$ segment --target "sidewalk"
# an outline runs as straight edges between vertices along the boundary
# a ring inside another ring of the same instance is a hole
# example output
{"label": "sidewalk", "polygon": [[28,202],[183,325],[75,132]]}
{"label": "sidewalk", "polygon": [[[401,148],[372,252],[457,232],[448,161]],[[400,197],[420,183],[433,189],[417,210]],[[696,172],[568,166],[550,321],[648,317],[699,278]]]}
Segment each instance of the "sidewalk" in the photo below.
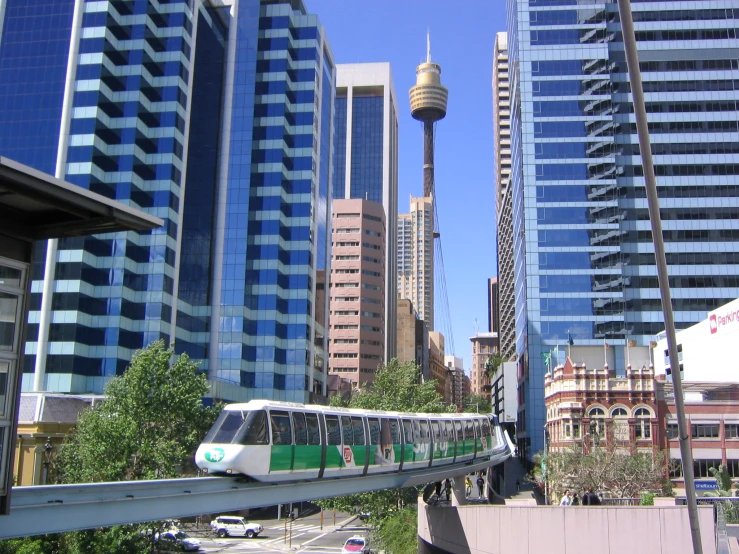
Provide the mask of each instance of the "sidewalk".
{"label": "sidewalk", "polygon": [[[535,494],[533,482],[532,484],[525,479],[527,472],[523,464],[515,457],[511,457],[504,462],[505,472],[505,488],[504,495],[506,499],[519,500],[528,500],[532,498],[536,499],[537,503],[540,503],[539,495]],[[517,480],[520,484],[520,490],[517,489],[516,484]]]}

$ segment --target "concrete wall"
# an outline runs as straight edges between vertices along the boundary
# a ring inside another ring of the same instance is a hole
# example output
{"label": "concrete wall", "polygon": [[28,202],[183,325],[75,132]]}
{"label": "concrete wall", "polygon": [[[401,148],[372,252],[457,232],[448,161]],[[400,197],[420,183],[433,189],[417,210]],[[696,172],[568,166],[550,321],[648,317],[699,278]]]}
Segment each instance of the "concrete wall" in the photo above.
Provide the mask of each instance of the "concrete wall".
{"label": "concrete wall", "polygon": [[[621,554],[628,553],[651,554],[693,554],[687,508],[680,506],[658,507],[571,507],[567,508],[548,506],[525,507],[485,506],[437,507],[419,503],[418,518],[418,536],[438,549],[456,554],[541,554]],[[715,535],[712,506],[698,506],[703,554],[715,554]]]}

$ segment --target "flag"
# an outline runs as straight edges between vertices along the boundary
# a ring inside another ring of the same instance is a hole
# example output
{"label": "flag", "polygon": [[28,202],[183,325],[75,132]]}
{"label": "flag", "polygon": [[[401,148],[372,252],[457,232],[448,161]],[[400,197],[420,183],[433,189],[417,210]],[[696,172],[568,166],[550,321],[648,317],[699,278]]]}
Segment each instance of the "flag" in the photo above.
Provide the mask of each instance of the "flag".
{"label": "flag", "polygon": [[573,337],[572,339],[571,334],[568,333],[568,344],[571,345],[569,346],[574,345]]}
{"label": "flag", "polygon": [[548,352],[542,353],[542,357],[547,368],[551,368],[552,356],[551,350],[550,352]]}
{"label": "flag", "polygon": [[628,347],[636,347],[637,345],[637,341],[635,340],[631,340],[631,339],[627,341]]}
{"label": "flag", "polygon": [[610,348],[610,345],[606,342],[604,340],[604,349],[606,349],[606,350]]}

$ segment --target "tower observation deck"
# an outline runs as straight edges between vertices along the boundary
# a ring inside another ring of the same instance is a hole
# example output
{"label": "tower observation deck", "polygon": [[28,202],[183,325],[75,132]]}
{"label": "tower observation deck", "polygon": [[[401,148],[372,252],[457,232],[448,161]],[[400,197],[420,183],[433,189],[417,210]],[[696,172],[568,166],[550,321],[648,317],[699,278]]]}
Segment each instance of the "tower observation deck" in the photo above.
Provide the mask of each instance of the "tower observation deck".
{"label": "tower observation deck", "polygon": [[424,196],[433,196],[434,188],[434,123],[444,118],[446,114],[448,95],[448,89],[441,84],[440,76],[441,72],[441,66],[431,61],[430,46],[430,38],[427,34],[427,53],[426,62],[416,67],[416,85],[410,89],[409,94],[410,98],[411,114],[413,118],[422,122],[424,126]]}

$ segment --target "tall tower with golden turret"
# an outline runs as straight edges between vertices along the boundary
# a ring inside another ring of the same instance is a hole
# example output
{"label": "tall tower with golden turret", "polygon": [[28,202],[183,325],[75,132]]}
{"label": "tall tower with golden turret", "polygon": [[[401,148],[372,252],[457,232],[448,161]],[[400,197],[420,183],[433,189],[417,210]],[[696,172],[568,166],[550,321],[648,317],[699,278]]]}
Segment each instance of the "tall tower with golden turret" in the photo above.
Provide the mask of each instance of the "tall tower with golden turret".
{"label": "tall tower with golden turret", "polygon": [[434,190],[434,124],[445,117],[447,108],[448,92],[447,88],[442,85],[440,77],[441,71],[440,65],[431,62],[430,39],[430,34],[427,33],[427,54],[425,63],[421,63],[416,69],[416,85],[409,90],[411,114],[414,119],[423,122],[424,134],[424,163],[423,170],[424,196],[433,196]]}

